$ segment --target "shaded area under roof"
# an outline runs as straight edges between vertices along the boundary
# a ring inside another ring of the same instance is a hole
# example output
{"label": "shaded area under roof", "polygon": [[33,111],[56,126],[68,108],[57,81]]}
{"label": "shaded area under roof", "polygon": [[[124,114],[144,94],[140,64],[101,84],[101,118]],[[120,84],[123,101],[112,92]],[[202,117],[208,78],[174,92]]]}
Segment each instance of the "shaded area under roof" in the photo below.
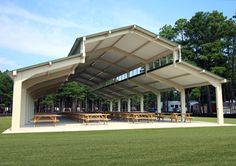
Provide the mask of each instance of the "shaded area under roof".
{"label": "shaded area under roof", "polygon": [[227,81],[223,78],[208,72],[202,69],[189,64],[185,62],[181,61],[182,62],[176,62],[176,64],[170,63],[158,68],[150,70],[129,78],[111,84],[98,89],[94,89],[94,93],[110,99],[115,98],[119,98],[126,97],[134,95],[141,95],[148,92],[156,93],[167,90],[172,89],[176,89],[178,90],[188,88],[203,86],[210,85],[216,83],[223,83]]}

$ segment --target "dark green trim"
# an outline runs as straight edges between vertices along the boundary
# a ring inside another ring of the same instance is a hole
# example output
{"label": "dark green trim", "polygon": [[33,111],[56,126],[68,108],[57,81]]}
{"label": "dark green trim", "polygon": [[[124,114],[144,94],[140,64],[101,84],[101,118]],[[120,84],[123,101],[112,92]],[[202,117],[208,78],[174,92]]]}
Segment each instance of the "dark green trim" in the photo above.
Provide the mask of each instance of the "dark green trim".
{"label": "dark green trim", "polygon": [[[135,25],[135,30],[145,34],[151,37],[156,38],[158,36],[158,40],[160,40],[160,41],[165,43],[173,47],[177,47],[178,45],[178,44],[168,40],[168,39],[161,37],[160,36],[146,29],[134,24],[134,25],[125,26],[120,28],[113,29],[111,30],[104,31],[97,33],[85,36],[86,39],[89,39],[98,37],[108,34],[109,31],[112,33],[117,32],[123,31],[124,30],[128,30],[134,28]],[[76,39],[68,55],[69,56],[73,55],[75,52],[75,51],[83,38],[84,37],[80,37]]]}
{"label": "dark green trim", "polygon": [[[61,62],[62,61],[71,59],[76,58],[81,56],[81,54],[74,56],[69,56],[61,58],[56,59],[54,60],[48,61],[41,63],[37,64],[22,68],[16,69],[17,72],[21,72],[27,70],[28,70],[39,67],[44,66],[49,64],[49,62],[52,62],[52,65],[54,63]],[[13,71],[9,71],[12,72],[16,70],[11,70]]]}
{"label": "dark green trim", "polygon": [[74,43],[68,55],[69,56],[73,55],[78,46],[78,44],[79,46],[81,42],[83,37],[79,37],[81,38],[77,38]]}

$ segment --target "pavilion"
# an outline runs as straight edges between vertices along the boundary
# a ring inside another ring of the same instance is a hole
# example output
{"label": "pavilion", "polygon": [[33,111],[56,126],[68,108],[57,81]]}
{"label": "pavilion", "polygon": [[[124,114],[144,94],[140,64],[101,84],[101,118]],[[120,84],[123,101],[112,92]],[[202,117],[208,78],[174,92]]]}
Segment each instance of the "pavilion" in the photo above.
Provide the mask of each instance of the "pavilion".
{"label": "pavilion", "polygon": [[78,81],[91,87],[94,93],[102,97],[110,100],[110,111],[112,111],[114,98],[118,103],[118,111],[121,111],[121,98],[127,98],[128,108],[129,113],[131,110],[130,97],[136,95],[140,95],[140,111],[144,112],[143,94],[149,91],[157,95],[157,112],[161,111],[161,92],[174,89],[180,92],[181,100],[181,112],[185,113],[185,89],[200,86],[211,85],[215,86],[216,96],[217,118],[219,126],[224,124],[223,112],[222,91],[221,85],[226,82],[226,79],[183,61],[181,55],[181,46],[177,44],[162,38],[151,32],[136,25],[129,26],[77,38],[67,57],[19,69],[12,71],[10,75],[14,81],[13,98],[13,109],[11,129],[13,132],[30,123],[34,113],[34,100],[56,91],[60,87],[62,83],[70,79]]}

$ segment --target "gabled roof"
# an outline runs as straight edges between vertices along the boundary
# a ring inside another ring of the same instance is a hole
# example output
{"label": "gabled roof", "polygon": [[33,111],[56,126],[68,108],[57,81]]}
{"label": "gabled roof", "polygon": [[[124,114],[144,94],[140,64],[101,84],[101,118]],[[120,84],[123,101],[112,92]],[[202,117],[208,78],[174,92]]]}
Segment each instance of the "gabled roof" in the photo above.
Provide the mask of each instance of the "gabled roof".
{"label": "gabled roof", "polygon": [[[227,81],[223,78],[187,63],[181,60],[181,48],[177,44],[160,37],[158,35],[136,25],[129,26],[102,32],[77,38],[69,54],[69,56],[51,61],[15,70],[15,78],[19,71],[19,78],[23,80],[23,84],[34,98],[41,97],[57,90],[60,85],[67,80],[68,76],[72,80],[76,80],[93,88],[95,93],[106,98],[115,98],[129,96],[127,95],[142,94],[148,92],[158,93],[161,91],[172,88],[179,90],[192,87],[212,84],[213,85],[223,83]],[[147,66],[151,63],[167,57],[171,57],[169,63],[160,67],[149,70]],[[147,69],[142,73],[135,76],[131,76],[133,71],[142,69]],[[126,79],[119,76],[126,77]]]}
{"label": "gabled roof", "polygon": [[80,44],[84,37],[86,40],[90,39],[94,39],[103,36],[107,36],[108,34],[122,32],[122,31],[124,32],[128,30],[133,30],[138,31],[154,39],[157,39],[170,45],[174,47],[178,47],[178,44],[162,37],[146,29],[134,24],[135,25],[131,25],[119,28],[114,29],[101,32],[84,36],[80,37],[77,38],[74,43],[68,55],[69,56],[70,56],[75,54],[75,50],[78,49],[78,48]]}
{"label": "gabled roof", "polygon": [[69,54],[69,56],[80,54],[82,52],[84,52],[86,59],[84,64],[79,64],[74,75],[70,78],[79,81],[90,86],[94,86],[118,76],[132,70],[136,69],[162,57],[172,54],[176,51],[178,52],[180,48],[177,44],[158,36],[158,35],[136,25],[128,26],[102,32],[77,38]]}

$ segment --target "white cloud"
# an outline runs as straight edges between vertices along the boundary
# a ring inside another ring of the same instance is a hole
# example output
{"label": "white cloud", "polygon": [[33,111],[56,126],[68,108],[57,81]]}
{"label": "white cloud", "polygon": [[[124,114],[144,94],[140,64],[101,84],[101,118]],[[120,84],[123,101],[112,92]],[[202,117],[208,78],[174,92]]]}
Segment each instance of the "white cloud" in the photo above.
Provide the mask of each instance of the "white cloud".
{"label": "white cloud", "polygon": [[[65,56],[67,55],[76,37],[86,34],[89,34],[101,31],[107,30],[110,28],[133,24],[137,24],[155,32],[158,31],[158,26],[160,23],[153,19],[146,13],[140,10],[124,7],[121,12],[120,6],[113,5],[105,10],[100,11],[94,6],[89,5],[89,9],[85,7],[83,11],[79,11],[76,13],[72,12],[68,20],[62,17],[56,18],[37,14],[24,9],[13,4],[9,4],[4,6],[0,4],[0,47],[11,49],[25,53],[55,58]],[[83,13],[88,10],[91,12]]]}
{"label": "white cloud", "polygon": [[44,24],[53,26],[71,28],[78,28],[86,31],[88,30],[88,26],[83,26],[85,25],[81,24],[68,20],[69,19],[59,18],[60,19],[50,17],[42,16],[28,11],[15,5],[11,4],[10,5],[2,6],[0,4],[0,14],[5,15],[11,16],[15,17],[15,16],[28,20]]}
{"label": "white cloud", "polygon": [[36,28],[32,25],[27,22],[23,22],[15,20],[11,20],[10,18],[4,16],[0,16],[0,38],[1,38],[0,42],[0,46],[3,47],[16,50],[23,52],[34,54],[47,56],[54,57],[66,56],[67,53],[71,46],[71,43],[68,37],[61,33],[59,29],[52,29],[54,28],[45,29],[41,27],[41,29],[36,27]]}
{"label": "white cloud", "polygon": [[66,27],[78,27],[78,25],[72,22],[61,19],[57,20],[58,19],[44,17],[31,13],[23,9],[13,5],[7,6],[0,6],[0,38],[1,38],[0,42],[0,46],[6,48],[16,50],[22,52],[43,56],[54,57],[54,58],[64,56],[66,56],[68,53],[74,40],[65,34],[62,30]]}
{"label": "white cloud", "polygon": [[0,58],[0,65],[9,65],[11,66],[16,65],[14,64],[16,63],[11,60],[1,57]]}

